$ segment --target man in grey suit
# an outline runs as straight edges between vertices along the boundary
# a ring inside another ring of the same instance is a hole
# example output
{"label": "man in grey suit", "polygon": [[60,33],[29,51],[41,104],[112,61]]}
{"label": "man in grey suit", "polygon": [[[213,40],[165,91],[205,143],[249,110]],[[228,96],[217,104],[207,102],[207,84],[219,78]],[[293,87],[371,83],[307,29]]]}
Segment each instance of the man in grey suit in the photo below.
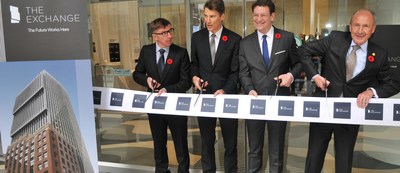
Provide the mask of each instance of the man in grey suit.
{"label": "man in grey suit", "polygon": [[[253,24],[257,30],[253,33],[241,40],[239,54],[239,67],[240,65],[239,77],[245,93],[253,96],[262,95],[270,95],[275,94],[278,80],[280,83],[277,91],[277,95],[290,95],[290,86],[293,81],[295,76],[299,74],[301,70],[300,60],[297,54],[296,45],[294,34],[274,27],[272,24],[275,18],[275,6],[273,2],[269,0],[258,0],[252,4],[253,20]],[[274,173],[279,173],[283,172],[283,157],[286,126],[286,122],[282,121],[246,120],[249,143],[249,150],[248,154],[249,162],[249,170],[246,172],[262,172],[262,164],[265,124],[267,124],[268,131],[269,157],[269,172]]]}

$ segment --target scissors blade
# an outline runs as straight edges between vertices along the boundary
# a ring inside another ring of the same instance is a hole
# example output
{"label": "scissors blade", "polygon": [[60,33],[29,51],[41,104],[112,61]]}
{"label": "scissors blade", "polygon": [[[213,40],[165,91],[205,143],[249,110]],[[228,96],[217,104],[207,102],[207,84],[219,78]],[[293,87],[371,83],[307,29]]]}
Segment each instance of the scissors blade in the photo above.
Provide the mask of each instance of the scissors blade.
{"label": "scissors blade", "polygon": [[200,89],[200,91],[198,95],[194,104],[195,107],[197,103],[199,98],[202,93],[204,85],[204,82],[201,82]]}
{"label": "scissors blade", "polygon": [[194,108],[195,107],[200,96],[200,93],[199,93],[194,104]]}
{"label": "scissors blade", "polygon": [[144,103],[148,102],[147,101],[151,96],[154,92],[151,92],[146,99]]}
{"label": "scissors blade", "polygon": [[281,82],[281,79],[278,79],[277,82],[275,92],[274,94],[276,97],[278,89]]}
{"label": "scissors blade", "polygon": [[328,102],[328,97],[327,99],[328,95],[328,91],[327,78],[323,78],[325,79],[325,94],[326,102]]}
{"label": "scissors blade", "polygon": [[[282,80],[278,79],[276,84],[275,93],[274,91],[274,96],[278,95],[277,94],[278,89],[281,82],[281,81]],[[270,98],[271,99],[273,95],[271,95]]]}
{"label": "scissors blade", "polygon": [[152,95],[155,91],[154,88],[158,83],[156,82],[157,81],[153,82],[153,88],[151,92],[146,99],[144,103],[148,102],[147,101]]}

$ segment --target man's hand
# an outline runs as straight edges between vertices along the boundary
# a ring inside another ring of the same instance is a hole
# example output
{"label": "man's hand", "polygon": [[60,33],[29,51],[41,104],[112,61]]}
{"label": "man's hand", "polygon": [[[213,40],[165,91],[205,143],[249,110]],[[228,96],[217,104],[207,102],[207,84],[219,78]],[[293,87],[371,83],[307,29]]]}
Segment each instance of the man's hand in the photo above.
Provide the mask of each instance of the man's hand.
{"label": "man's hand", "polygon": [[359,94],[357,98],[357,105],[359,108],[363,108],[363,109],[367,107],[370,100],[374,94],[373,93],[370,89],[367,89],[367,90]]}
{"label": "man's hand", "polygon": [[167,90],[164,88],[163,88],[159,90],[157,96],[157,97],[161,96],[162,93],[167,93]]}
{"label": "man's hand", "polygon": [[201,86],[202,84],[200,83],[204,82],[204,80],[199,78],[200,77],[194,76],[192,79],[192,81],[196,89],[201,90],[202,90],[204,86],[205,88],[208,84],[209,83],[205,82],[203,87]]}
{"label": "man's hand", "polygon": [[155,80],[150,77],[147,78],[147,83],[149,88],[154,91],[154,90],[160,86],[160,84]]}
{"label": "man's hand", "polygon": [[214,97],[221,94],[225,94],[224,90],[222,89],[217,90],[214,94]]}
{"label": "man's hand", "polygon": [[258,95],[258,94],[255,90],[251,90],[248,94],[249,95],[257,97]]}
{"label": "man's hand", "polygon": [[319,75],[317,75],[314,77],[314,81],[317,86],[318,87],[323,91],[325,91],[329,85],[330,83],[330,81],[326,80],[327,79]]}
{"label": "man's hand", "polygon": [[293,78],[294,79],[292,74],[291,73],[287,73],[285,74],[279,75],[279,76],[274,78],[274,80],[281,80],[280,85],[282,87],[290,87],[292,82],[293,82]]}

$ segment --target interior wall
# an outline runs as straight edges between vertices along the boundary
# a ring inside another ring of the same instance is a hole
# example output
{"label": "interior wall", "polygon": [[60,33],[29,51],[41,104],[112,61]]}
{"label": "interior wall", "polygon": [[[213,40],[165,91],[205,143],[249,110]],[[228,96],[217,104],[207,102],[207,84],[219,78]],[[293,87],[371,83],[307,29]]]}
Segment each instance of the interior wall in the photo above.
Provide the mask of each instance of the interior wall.
{"label": "interior wall", "polygon": [[384,0],[386,1],[378,0],[367,0],[366,7],[373,10],[375,13],[377,21],[376,20],[377,24],[388,25],[388,24],[395,25],[396,25],[400,24],[400,10],[397,9],[400,7],[400,1],[396,0]]}
{"label": "interior wall", "polygon": [[[135,60],[139,56],[140,48],[139,26],[138,7],[137,1],[123,1],[119,2],[92,3],[90,6],[92,26],[92,35],[94,47],[93,58],[94,64],[121,65],[125,69],[134,69],[135,65]],[[119,43],[120,51],[120,62],[110,62],[109,47],[109,43]]]}

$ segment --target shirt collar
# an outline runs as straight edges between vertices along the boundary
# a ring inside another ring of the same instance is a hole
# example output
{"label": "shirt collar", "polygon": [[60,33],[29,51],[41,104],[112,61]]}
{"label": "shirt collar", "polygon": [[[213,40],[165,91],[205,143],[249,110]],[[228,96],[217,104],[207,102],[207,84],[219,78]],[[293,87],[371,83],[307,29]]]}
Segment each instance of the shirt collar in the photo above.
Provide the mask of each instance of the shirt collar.
{"label": "shirt collar", "polygon": [[[360,49],[364,52],[368,51],[367,50],[368,44],[368,39],[365,43],[360,46]],[[351,46],[356,45],[356,43],[352,40],[350,47],[353,47]]]}
{"label": "shirt collar", "polygon": [[273,38],[274,32],[274,28],[272,25],[270,29],[266,34],[264,34],[257,30],[257,32],[259,40],[262,40],[262,36],[265,35],[266,35],[270,38]]}
{"label": "shirt collar", "polygon": [[[220,38],[222,33],[223,27],[222,25],[221,28],[215,33],[214,33],[218,39],[219,38]],[[209,31],[209,39],[213,33]]]}
{"label": "shirt collar", "polygon": [[[161,48],[156,42],[156,52],[160,52],[159,51]],[[166,50],[165,51],[165,52],[169,52],[169,48],[171,47],[167,47],[162,49]]]}

